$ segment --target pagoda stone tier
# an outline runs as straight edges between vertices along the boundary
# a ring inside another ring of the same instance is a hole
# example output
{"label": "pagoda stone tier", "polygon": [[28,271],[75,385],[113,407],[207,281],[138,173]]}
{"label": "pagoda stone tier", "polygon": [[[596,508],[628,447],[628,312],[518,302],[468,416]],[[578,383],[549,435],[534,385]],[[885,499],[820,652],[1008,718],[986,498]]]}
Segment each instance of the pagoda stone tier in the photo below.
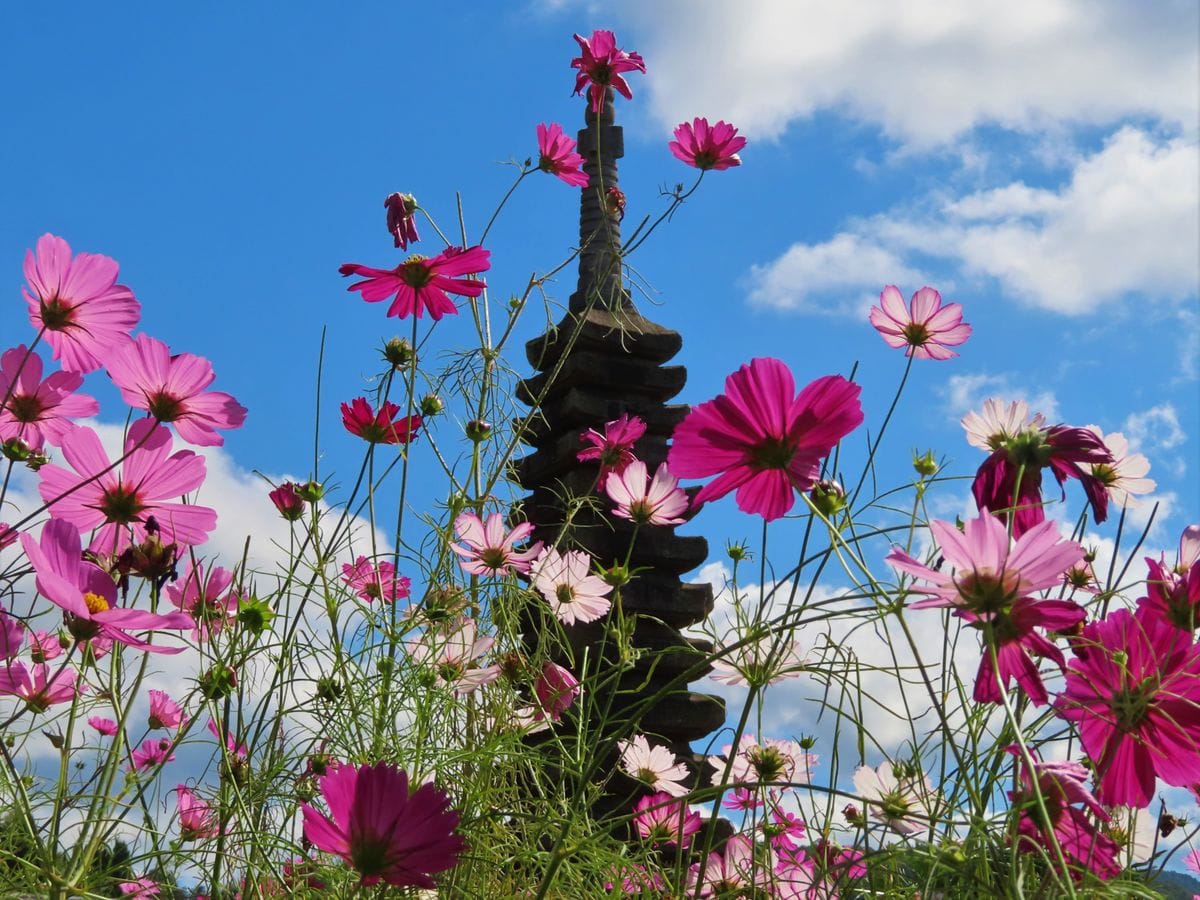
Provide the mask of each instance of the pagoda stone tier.
{"label": "pagoda stone tier", "polygon": [[[578,145],[591,184],[582,190],[578,289],[570,298],[568,312],[555,328],[526,344],[528,362],[538,373],[519,383],[517,396],[539,413],[521,437],[533,451],[515,463],[512,477],[530,494],[523,502],[523,517],[536,524],[533,538],[550,544],[558,539],[566,516],[564,497],[595,496],[595,503],[572,514],[567,539],[559,549],[585,548],[603,567],[625,560],[635,528],[630,522],[610,515],[611,501],[596,487],[599,464],[578,462],[582,434],[628,413],[646,421],[646,432],[633,449],[651,472],[666,459],[669,438],[689,407],[670,402],[685,387],[686,368],[667,364],[683,345],[679,334],[647,320],[636,310],[623,284],[620,261],[620,207],[609,199],[617,185],[617,162],[623,147],[620,127],[613,125],[611,91],[598,118],[589,107]],[[620,678],[609,718],[616,721],[638,714],[634,732],[646,733],[689,763],[693,776],[706,783],[710,771],[703,757],[694,755],[689,744],[722,728],[726,716],[722,698],[689,690],[688,682],[698,680],[709,670],[702,658],[713,650],[710,641],[684,636],[680,631],[703,620],[712,611],[714,600],[711,585],[684,583],[682,576],[707,560],[708,546],[704,537],[679,535],[673,526],[645,525],[638,529],[629,566],[644,569],[620,591],[623,615],[634,620],[632,644],[641,651],[633,668]],[[608,618],[565,628],[577,666],[588,647],[596,668],[611,664],[611,659],[596,659]],[[646,699],[670,685],[670,691],[644,710]]]}

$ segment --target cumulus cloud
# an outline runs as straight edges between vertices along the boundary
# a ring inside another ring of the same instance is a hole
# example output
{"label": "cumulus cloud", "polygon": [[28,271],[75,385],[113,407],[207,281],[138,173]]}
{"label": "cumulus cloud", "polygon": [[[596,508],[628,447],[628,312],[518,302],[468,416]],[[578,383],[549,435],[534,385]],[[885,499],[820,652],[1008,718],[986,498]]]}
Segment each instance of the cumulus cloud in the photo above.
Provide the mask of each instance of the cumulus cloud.
{"label": "cumulus cloud", "polygon": [[1030,388],[1015,380],[1016,376],[1009,373],[976,373],[949,376],[939,390],[945,401],[945,406],[950,418],[956,421],[968,412],[980,409],[984,400],[994,397],[1006,402],[1023,399],[1029,406],[1031,413],[1040,411],[1049,423],[1055,423],[1061,420],[1058,402],[1054,393],[1047,389]]}

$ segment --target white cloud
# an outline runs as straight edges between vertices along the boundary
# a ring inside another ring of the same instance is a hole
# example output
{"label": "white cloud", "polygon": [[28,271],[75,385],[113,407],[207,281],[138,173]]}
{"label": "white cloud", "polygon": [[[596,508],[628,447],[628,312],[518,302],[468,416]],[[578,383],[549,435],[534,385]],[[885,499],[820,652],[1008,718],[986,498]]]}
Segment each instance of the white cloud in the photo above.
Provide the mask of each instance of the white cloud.
{"label": "white cloud", "polygon": [[1052,122],[1104,125],[1132,117],[1152,119],[1194,134],[1197,118],[1197,15],[1195,5],[1185,1],[1155,4],[1152,14],[1134,0],[981,0],[968,4],[948,4],[932,0],[848,0],[834,5],[813,0],[756,0],[735,5],[719,0],[619,0],[595,9],[616,22],[621,45],[643,53],[649,74],[644,83],[657,119],[666,127],[700,114],[734,121],[752,140],[778,137],[791,122],[828,110],[877,127],[904,145],[920,149],[946,144],[983,123],[1027,132],[1040,131]]}
{"label": "white cloud", "polygon": [[1143,411],[1130,414],[1125,420],[1122,429],[1132,448],[1136,451],[1142,452],[1179,447],[1187,438],[1181,426],[1176,409],[1168,403],[1155,406]]}
{"label": "white cloud", "polygon": [[957,420],[970,411],[978,410],[986,399],[994,397],[1004,401],[1023,400],[1028,403],[1031,413],[1040,412],[1051,424],[1061,420],[1057,397],[1048,389],[1032,390],[1014,382],[1012,374],[1006,373],[975,373],[950,376],[939,390],[946,401],[946,408],[952,419]]}

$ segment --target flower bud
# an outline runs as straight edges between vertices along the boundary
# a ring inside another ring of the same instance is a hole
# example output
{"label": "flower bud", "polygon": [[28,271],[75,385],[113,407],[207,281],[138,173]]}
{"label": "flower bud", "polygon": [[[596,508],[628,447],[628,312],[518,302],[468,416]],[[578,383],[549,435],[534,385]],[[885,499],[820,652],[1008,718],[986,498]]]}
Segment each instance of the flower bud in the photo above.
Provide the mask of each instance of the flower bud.
{"label": "flower bud", "polygon": [[311,480],[305,483],[297,485],[296,488],[301,498],[310,503],[316,503],[322,499],[324,495],[324,487],[322,483],[314,480]]}
{"label": "flower bud", "polygon": [[478,443],[487,439],[490,435],[492,428],[491,424],[483,420],[474,419],[468,422],[465,429],[467,437],[474,442]]}
{"label": "flower bud", "polygon": [[235,670],[231,667],[223,664],[217,664],[199,676],[198,685],[201,693],[206,699],[217,700],[229,695],[237,685],[237,678]]}
{"label": "flower bud", "polygon": [[735,562],[739,562],[750,558],[749,550],[746,544],[730,542],[726,544],[726,553],[730,560]]}
{"label": "flower bud", "polygon": [[422,398],[419,405],[421,415],[426,418],[436,416],[445,410],[445,402],[436,393],[429,393]]}
{"label": "flower bud", "polygon": [[12,438],[0,444],[0,453],[7,459],[14,462],[26,462],[34,452],[25,443],[18,438]]}
{"label": "flower bud", "polygon": [[281,516],[288,521],[297,521],[304,515],[305,502],[299,491],[299,486],[292,482],[284,482],[278,487],[271,491],[268,496]]}
{"label": "flower bud", "polygon": [[416,353],[411,343],[406,339],[394,337],[385,344],[383,351],[383,357],[395,370],[404,369],[414,364],[416,360]]}
{"label": "flower bud", "polygon": [[922,477],[932,477],[937,473],[940,467],[934,455],[932,450],[928,450],[922,455],[917,455],[915,449],[913,452],[912,463],[914,470]]}
{"label": "flower bud", "polygon": [[607,584],[615,588],[619,588],[628,584],[632,580],[633,575],[628,566],[615,563],[610,567],[600,572],[601,579]]}
{"label": "flower bud", "polygon": [[810,494],[813,505],[825,518],[830,518],[840,511],[845,507],[846,496],[843,487],[835,480],[820,480],[814,486]]}
{"label": "flower bud", "polygon": [[238,606],[237,619],[240,626],[254,635],[259,635],[265,630],[269,630],[271,620],[274,618],[275,614],[265,600],[256,597],[240,598]]}
{"label": "flower bud", "polygon": [[626,195],[617,187],[613,186],[606,191],[605,202],[607,212],[611,215],[615,215],[619,221],[623,220],[625,214],[626,202]]}

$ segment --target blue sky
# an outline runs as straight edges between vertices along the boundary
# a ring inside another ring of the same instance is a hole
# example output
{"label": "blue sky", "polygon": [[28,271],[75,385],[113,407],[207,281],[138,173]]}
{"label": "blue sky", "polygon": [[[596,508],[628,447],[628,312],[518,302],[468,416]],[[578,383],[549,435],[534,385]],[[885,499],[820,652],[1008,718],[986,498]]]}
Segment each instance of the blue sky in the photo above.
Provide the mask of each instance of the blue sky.
{"label": "blue sky", "polygon": [[[0,150],[0,254],[10,291],[0,319],[5,347],[31,338],[19,293],[23,252],[49,230],[83,250],[113,255],[144,307],[143,329],[173,346],[212,359],[218,383],[251,410],[247,421],[210,460],[209,502],[224,515],[216,552],[235,559],[248,529],[269,540],[281,535],[251,471],[306,476],[311,463],[314,368],[322,329],[327,329],[321,470],[349,481],[362,447],[340,431],[336,404],[365,392],[380,341],[409,329],[348,293],[336,267],[346,261],[389,266],[400,260],[384,230],[383,196],[410,191],[449,227],[458,190],[475,236],[516,173],[503,162],[533,155],[536,123],[560,121],[571,134],[582,122],[582,101],[572,97],[574,33],[607,26],[647,60],[648,75],[631,77],[635,100],[617,102],[627,150],[620,169],[632,223],[663,208],[659,187],[693,178],[665,149],[675,123],[700,115],[732,121],[749,140],[741,168],[709,175],[697,194],[632,262],[658,293],[642,310],[683,334],[690,382],[680,400],[699,403],[720,391],[725,376],[755,355],[780,356],[803,382],[858,365],[869,427],[878,426],[905,364],[866,323],[866,308],[893,282],[908,296],[925,283],[961,304],[976,333],[954,362],[918,362],[883,456],[883,484],[909,479],[909,448],[935,447],[965,476],[982,460],[964,441],[958,419],[988,396],[1027,399],[1051,420],[1123,431],[1151,459],[1161,513],[1150,546],[1173,549],[1183,525],[1200,520],[1200,365],[1197,8],[1188,2],[1158,4],[1152,18],[1139,3],[980,3],[949,10],[939,3],[749,3],[619,0],[599,8],[583,3],[427,5],[361,2],[332,15],[321,5],[213,4],[188,9],[168,4],[61,10],[27,3],[10,8],[0,42],[0,107],[9,126]],[[498,303],[568,254],[576,235],[577,193],[542,175],[523,184],[495,230],[488,282]],[[711,506],[688,529],[708,535],[715,559],[728,538],[757,537],[759,525],[725,501]],[[434,343],[461,346],[469,337],[465,316],[442,322]],[[93,377],[108,423],[119,423],[115,392]],[[565,274],[551,288],[563,304],[575,285]],[[522,324],[521,341],[542,330],[538,313]],[[953,516],[965,493],[951,489],[942,511]],[[416,489],[414,503],[435,504],[439,493]]]}

